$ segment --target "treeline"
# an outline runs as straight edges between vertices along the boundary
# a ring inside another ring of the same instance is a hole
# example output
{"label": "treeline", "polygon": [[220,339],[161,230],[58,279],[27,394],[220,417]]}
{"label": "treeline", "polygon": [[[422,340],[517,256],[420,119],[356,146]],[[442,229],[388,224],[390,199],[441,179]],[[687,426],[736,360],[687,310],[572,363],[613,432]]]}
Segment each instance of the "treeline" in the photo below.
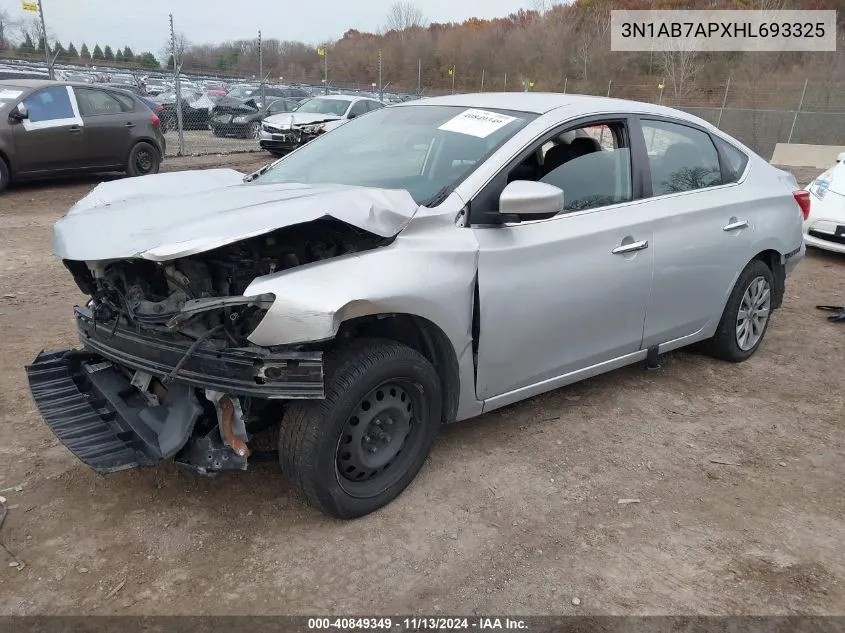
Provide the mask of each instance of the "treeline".
{"label": "treeline", "polygon": [[[96,43],[91,51],[84,41],[78,50],[71,41],[65,48],[58,40],[49,47],[50,55],[59,61],[85,63],[99,62],[137,65],[145,68],[156,69],[160,66],[159,61],[152,53],[146,52],[136,55],[129,46],[113,49],[108,45],[102,48]],[[44,54],[44,40],[43,35],[39,37],[37,42],[33,42],[31,34],[26,33],[23,40],[14,51],[21,56],[33,57]]]}
{"label": "treeline", "polygon": [[[377,80],[381,52],[383,82],[394,88],[414,90],[418,84],[429,89],[450,89],[454,78],[456,90],[480,90],[483,75],[485,90],[515,89],[532,82],[535,90],[561,90],[569,82],[569,88],[600,90],[611,81],[639,82],[665,79],[667,95],[684,96],[698,83],[724,82],[729,76],[747,75],[751,80],[764,78],[766,73],[795,71],[830,74],[845,78],[841,54],[759,53],[626,53],[610,51],[610,9],[820,9],[839,9],[839,19],[845,19],[845,0],[617,0],[579,0],[566,4],[544,4],[544,0],[534,0],[535,9],[518,11],[507,16],[489,20],[472,18],[460,23],[429,23],[415,6],[406,1],[397,3],[386,17],[385,24],[376,34],[349,30],[338,40],[318,44],[327,51],[329,83],[366,85]],[[183,70],[252,76],[258,74],[258,44],[256,40],[239,40],[216,44],[186,45],[182,56]],[[323,77],[324,59],[317,53],[317,45],[265,38],[263,48],[264,72],[274,80],[319,83]]]}

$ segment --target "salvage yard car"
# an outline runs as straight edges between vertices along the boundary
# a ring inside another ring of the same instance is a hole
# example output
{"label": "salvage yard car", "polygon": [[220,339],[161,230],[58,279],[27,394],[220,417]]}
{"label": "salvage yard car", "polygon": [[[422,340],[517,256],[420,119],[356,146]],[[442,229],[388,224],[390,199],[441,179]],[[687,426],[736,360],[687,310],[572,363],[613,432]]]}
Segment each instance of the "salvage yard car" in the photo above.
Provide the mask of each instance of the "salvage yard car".
{"label": "salvage yard car", "polygon": [[807,245],[834,252],[845,253],[845,153],[841,153],[837,158],[835,165],[813,180],[806,189],[809,193],[810,211],[804,223],[804,238]]}
{"label": "salvage yard car", "polygon": [[355,120],[246,177],[230,169],[173,173],[101,184],[76,204],[54,228],[54,249],[89,301],[73,310],[82,348],[41,352],[27,369],[31,392],[42,416],[65,446],[100,474],[171,460],[203,474],[245,468],[256,455],[250,441],[257,430],[279,421],[278,458],[286,478],[312,505],[337,518],[359,517],[389,503],[411,482],[423,464],[441,427],[634,362],[656,363],[658,354],[698,342],[715,358],[739,363],[755,353],[784,294],[785,279],[804,255],[801,227],[807,211],[793,179],[705,121],[663,106],[586,96],[509,93],[441,97],[385,108]]}
{"label": "salvage yard car", "polygon": [[210,124],[213,134],[218,137],[233,137],[259,139],[261,131],[261,121],[266,117],[278,114],[294,112],[299,106],[299,101],[293,99],[281,98],[268,99],[268,105],[264,108],[260,108],[255,100],[251,99],[244,101],[226,96],[218,100],[211,112],[211,119]]}
{"label": "salvage yard car", "polygon": [[350,96],[326,96],[312,98],[298,107],[294,114],[275,114],[264,119],[259,138],[259,146],[277,156],[290,152],[325,132],[330,131],[359,116],[383,108],[384,104],[374,99]]}
{"label": "salvage yard car", "polygon": [[63,174],[73,174],[87,172],[123,171],[130,176],[156,174],[164,157],[165,143],[160,128],[160,120],[138,97],[125,90],[111,89],[96,85],[36,80],[0,80],[0,192],[12,181]]}

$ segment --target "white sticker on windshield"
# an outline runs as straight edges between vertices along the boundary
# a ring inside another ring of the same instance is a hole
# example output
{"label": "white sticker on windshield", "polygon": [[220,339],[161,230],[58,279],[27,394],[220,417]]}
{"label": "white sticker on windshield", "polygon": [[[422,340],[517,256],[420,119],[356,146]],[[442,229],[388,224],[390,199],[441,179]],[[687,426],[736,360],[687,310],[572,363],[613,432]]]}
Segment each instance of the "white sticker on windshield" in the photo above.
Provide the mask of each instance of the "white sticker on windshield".
{"label": "white sticker on windshield", "polygon": [[514,117],[500,114],[493,112],[475,109],[468,109],[442,125],[437,129],[474,136],[480,138],[485,138],[517,119]]}
{"label": "white sticker on windshield", "polygon": [[2,89],[4,90],[0,90],[0,99],[15,99],[21,96],[24,92],[20,91],[6,89]]}

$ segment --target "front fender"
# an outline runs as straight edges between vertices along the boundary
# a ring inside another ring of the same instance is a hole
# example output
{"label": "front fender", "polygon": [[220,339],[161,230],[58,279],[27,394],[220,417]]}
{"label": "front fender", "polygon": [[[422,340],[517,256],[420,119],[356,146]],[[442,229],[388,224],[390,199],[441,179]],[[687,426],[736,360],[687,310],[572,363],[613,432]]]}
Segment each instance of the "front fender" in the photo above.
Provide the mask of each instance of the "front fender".
{"label": "front fender", "polygon": [[352,318],[385,313],[404,313],[426,318],[441,328],[451,341],[458,356],[470,345],[474,283],[477,266],[477,244],[472,233],[440,218],[429,217],[413,223],[388,246],[348,256],[323,261],[257,278],[244,292],[247,297],[271,292],[277,299],[249,338],[252,343],[263,346],[285,345],[328,340],[334,337],[343,322]]}

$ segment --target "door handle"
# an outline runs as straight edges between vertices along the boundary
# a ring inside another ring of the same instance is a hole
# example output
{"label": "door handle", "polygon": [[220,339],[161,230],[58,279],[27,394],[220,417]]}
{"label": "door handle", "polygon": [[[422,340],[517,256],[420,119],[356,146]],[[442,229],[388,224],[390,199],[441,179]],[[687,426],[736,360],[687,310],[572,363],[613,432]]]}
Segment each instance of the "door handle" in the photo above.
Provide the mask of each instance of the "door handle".
{"label": "door handle", "polygon": [[612,250],[612,254],[624,254],[641,250],[648,248],[648,241],[646,240],[636,242],[632,242],[627,244],[623,244],[617,247]]}
{"label": "door handle", "polygon": [[77,134],[82,132],[82,128],[81,127],[77,125],[72,125],[68,130],[69,132],[73,134]]}
{"label": "door handle", "polygon": [[749,226],[749,222],[746,220],[735,220],[730,222],[730,223],[723,227],[723,231],[727,232],[741,229]]}
{"label": "door handle", "polygon": [[135,125],[133,122],[129,121],[125,123],[125,125],[127,128],[131,128],[135,126]]}

